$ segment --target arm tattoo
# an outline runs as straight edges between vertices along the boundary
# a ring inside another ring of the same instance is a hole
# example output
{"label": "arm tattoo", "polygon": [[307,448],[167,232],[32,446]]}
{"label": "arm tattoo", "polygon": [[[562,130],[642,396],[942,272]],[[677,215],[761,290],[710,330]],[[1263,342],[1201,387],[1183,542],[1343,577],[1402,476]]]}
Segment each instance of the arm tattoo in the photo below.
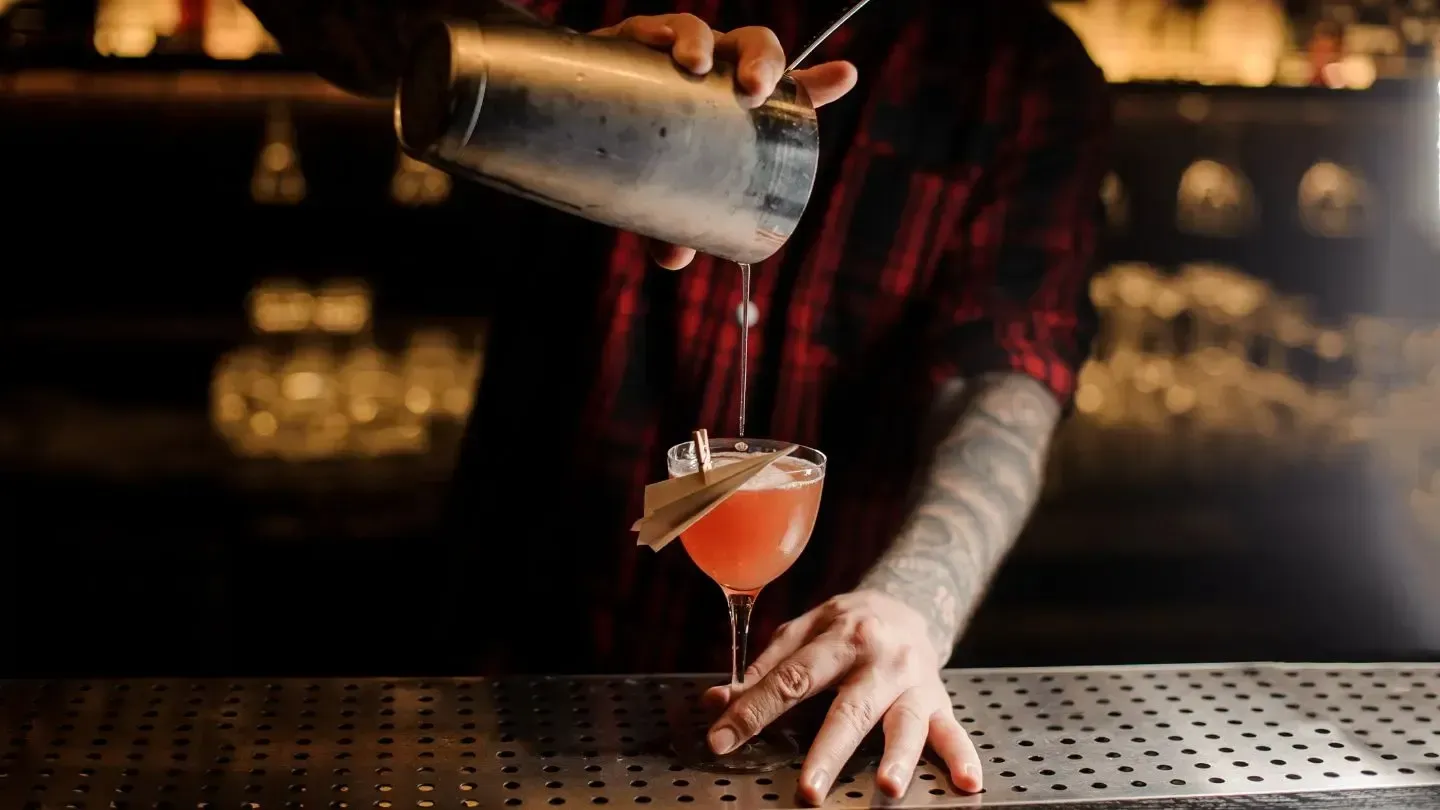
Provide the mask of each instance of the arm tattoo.
{"label": "arm tattoo", "polygon": [[277,42],[284,53],[342,89],[363,96],[385,97],[392,94],[410,44],[427,22],[444,17],[471,20],[484,23],[535,23],[537,18],[501,0],[243,0]]}
{"label": "arm tattoo", "polygon": [[936,413],[948,419],[949,431],[936,446],[925,492],[905,531],[863,580],[860,588],[878,590],[906,603],[926,617],[931,628],[930,639],[942,662],[948,659],[959,634],[999,564],[1019,534],[1039,496],[1048,443],[1060,416],[1060,407],[1048,390],[1028,376],[1013,373],[990,376],[966,382],[955,381],[942,397]]}

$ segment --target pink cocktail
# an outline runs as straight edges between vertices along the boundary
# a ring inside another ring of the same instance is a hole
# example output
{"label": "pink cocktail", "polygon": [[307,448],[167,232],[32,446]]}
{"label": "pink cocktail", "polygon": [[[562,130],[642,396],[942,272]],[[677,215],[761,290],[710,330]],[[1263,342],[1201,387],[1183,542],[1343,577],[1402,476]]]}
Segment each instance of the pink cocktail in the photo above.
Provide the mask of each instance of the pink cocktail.
{"label": "pink cocktail", "polygon": [[[696,565],[728,592],[754,594],[789,569],[806,546],[818,512],[823,481],[823,468],[801,458],[782,457],[691,527],[682,536],[683,545]],[[716,467],[739,460],[744,454],[716,453],[713,462]]]}
{"label": "pink cocktail", "polygon": [[[743,684],[747,659],[747,638],[751,612],[760,591],[790,568],[808,543],[818,512],[825,474],[826,457],[818,451],[798,446],[793,452],[776,460],[684,532],[680,538],[689,556],[725,593],[729,607],[732,641],[731,684]],[[794,750],[780,751],[758,739],[728,757],[695,764],[733,772],[755,772],[773,769],[793,756]],[[792,445],[771,440],[709,439],[712,469],[756,455],[776,452]],[[672,447],[666,457],[671,478],[693,473],[698,469],[696,443],[689,442]]]}

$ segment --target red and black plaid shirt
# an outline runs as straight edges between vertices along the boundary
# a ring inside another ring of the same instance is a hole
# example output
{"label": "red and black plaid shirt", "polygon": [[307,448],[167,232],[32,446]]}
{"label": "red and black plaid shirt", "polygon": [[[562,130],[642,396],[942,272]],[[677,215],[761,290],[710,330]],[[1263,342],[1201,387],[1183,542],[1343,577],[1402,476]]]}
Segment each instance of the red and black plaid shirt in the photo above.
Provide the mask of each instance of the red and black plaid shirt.
{"label": "red and black plaid shirt", "polygon": [[[760,596],[755,625],[756,648],[776,624],[855,584],[904,527],[921,475],[921,430],[939,384],[951,377],[1010,370],[1034,376],[1067,401],[1094,330],[1087,285],[1099,222],[1099,186],[1107,168],[1109,108],[1103,77],[1067,26],[1033,0],[892,0],[871,5],[817,57],[855,60],[863,77],[855,93],[821,112],[823,170],[800,230],[781,254],[755,269],[752,301],[758,316],[750,336],[750,435],[791,440],[826,451],[830,460],[819,524],[801,561]],[[640,240],[526,206],[513,210],[538,237],[498,269],[505,279],[488,349],[486,376],[457,477],[455,515],[465,549],[456,609],[468,630],[456,645],[484,649],[487,669],[632,672],[720,670],[729,665],[722,593],[691,564],[678,543],[657,554],[636,547],[628,526],[639,516],[643,487],[665,476],[664,453],[700,426],[716,436],[733,435],[738,417],[737,355],[743,306],[738,269],[703,256],[681,273],[667,273],[648,262]],[[583,31],[638,14],[690,11],[721,28],[769,25],[791,49],[832,17],[839,3],[712,0],[586,4],[536,0],[536,10]]]}

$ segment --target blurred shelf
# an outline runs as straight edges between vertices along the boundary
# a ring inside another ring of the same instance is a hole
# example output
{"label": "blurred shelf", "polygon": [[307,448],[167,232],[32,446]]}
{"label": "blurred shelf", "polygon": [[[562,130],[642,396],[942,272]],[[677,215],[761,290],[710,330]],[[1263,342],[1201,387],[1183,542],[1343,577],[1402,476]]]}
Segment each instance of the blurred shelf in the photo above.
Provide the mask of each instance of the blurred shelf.
{"label": "blurred shelf", "polygon": [[[103,67],[87,66],[33,67],[0,74],[0,97],[24,101],[158,102],[183,104],[247,103],[262,101],[329,104],[381,109],[391,106],[389,100],[358,97],[339,89],[320,78],[281,60],[262,60],[262,65],[213,61],[148,59],[144,60],[107,60]],[[1433,99],[1433,76],[1381,81],[1364,90],[1280,86],[1254,87],[1177,82],[1137,82],[1112,85],[1120,118],[1148,118],[1172,109],[1175,99],[1188,105],[1181,111],[1185,118],[1195,115],[1195,99],[1208,99],[1223,104],[1210,112],[1226,117],[1237,115],[1248,121],[1273,119],[1294,122],[1297,110],[1304,114],[1337,109],[1337,104],[1412,101],[1423,94]]]}
{"label": "blurred shelf", "polygon": [[1436,108],[1434,80],[1381,82],[1366,90],[1335,90],[1323,88],[1278,86],[1259,88],[1173,83],[1139,83],[1112,85],[1116,122],[1126,124],[1183,121],[1216,125],[1250,124],[1330,126],[1362,118],[1372,125],[1404,122],[1414,118],[1419,103]]}
{"label": "blurred shelf", "polygon": [[1186,487],[1178,480],[1152,482],[1169,498],[1157,507],[1151,499],[1135,497],[1133,489],[1122,490],[1127,497],[1123,503],[1086,502],[1044,505],[1026,528],[1025,539],[1015,551],[1027,564],[1062,563],[1083,559],[1102,549],[1106,553],[1138,559],[1195,560],[1252,550],[1254,539],[1246,536],[1220,493],[1211,488]]}
{"label": "blurred shelf", "polygon": [[386,100],[365,98],[346,93],[312,74],[297,72],[240,71],[228,69],[191,69],[174,71],[102,70],[57,69],[26,70],[0,75],[0,96],[9,97],[12,101],[150,103],[192,104],[282,102],[333,105],[383,110],[390,105]]}
{"label": "blurred shelf", "polygon": [[[225,341],[237,343],[254,337],[249,326],[241,318],[135,317],[88,315],[81,317],[66,317],[62,315],[30,320],[18,316],[0,328],[0,333],[10,338],[43,340],[48,342],[69,344],[99,341],[138,341],[172,343],[188,343],[196,341]],[[392,335],[407,335],[416,328],[447,330],[462,334],[470,334],[483,329],[484,319],[436,316],[417,321],[401,319],[388,322],[382,330],[381,341]]]}

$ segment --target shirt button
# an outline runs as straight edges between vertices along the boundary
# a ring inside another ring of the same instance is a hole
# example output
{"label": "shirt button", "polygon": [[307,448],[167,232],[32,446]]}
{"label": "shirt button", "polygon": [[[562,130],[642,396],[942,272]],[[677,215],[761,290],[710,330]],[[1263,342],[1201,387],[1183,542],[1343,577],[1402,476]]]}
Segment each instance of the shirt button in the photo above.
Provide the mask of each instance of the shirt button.
{"label": "shirt button", "polygon": [[748,301],[736,307],[736,320],[741,326],[752,327],[758,322],[760,314],[758,306],[752,301]]}

